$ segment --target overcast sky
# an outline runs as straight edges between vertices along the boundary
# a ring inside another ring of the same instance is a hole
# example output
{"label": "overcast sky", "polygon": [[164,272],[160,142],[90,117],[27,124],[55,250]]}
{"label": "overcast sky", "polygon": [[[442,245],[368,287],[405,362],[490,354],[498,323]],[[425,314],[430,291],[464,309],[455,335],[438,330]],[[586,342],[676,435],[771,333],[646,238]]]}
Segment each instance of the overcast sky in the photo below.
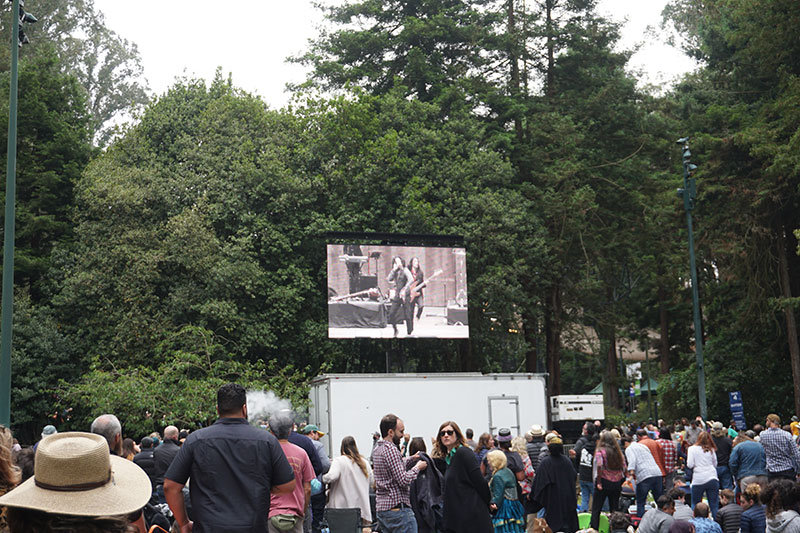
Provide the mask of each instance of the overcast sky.
{"label": "overcast sky", "polygon": [[[104,13],[108,27],[138,46],[151,92],[161,94],[181,75],[211,79],[217,67],[222,67],[224,75],[231,73],[234,85],[261,96],[274,109],[286,104],[289,96],[285,91],[286,82],[301,82],[305,77],[304,67],[285,62],[285,57],[305,51],[308,39],[314,37],[322,20],[321,13],[312,6],[310,0],[239,0],[235,2],[223,2],[207,0],[137,0],[95,0],[95,7]],[[646,36],[647,26],[657,27],[665,0],[599,0],[599,11],[617,20],[629,19],[624,29],[622,46],[631,47],[643,41],[646,45],[633,57],[630,67],[645,71],[645,82],[657,84],[668,81],[692,68],[692,62],[681,53]]]}

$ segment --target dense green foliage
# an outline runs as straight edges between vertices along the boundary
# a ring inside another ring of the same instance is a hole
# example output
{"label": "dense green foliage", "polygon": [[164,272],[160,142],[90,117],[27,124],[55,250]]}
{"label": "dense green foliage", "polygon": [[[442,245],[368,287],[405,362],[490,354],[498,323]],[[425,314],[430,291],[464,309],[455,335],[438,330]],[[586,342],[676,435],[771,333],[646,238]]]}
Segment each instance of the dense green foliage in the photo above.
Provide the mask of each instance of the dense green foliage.
{"label": "dense green foliage", "polygon": [[[132,436],[169,424],[202,425],[214,418],[213,391],[227,379],[275,392],[302,408],[308,378],[324,372],[381,372],[388,352],[399,371],[548,371],[550,393],[585,393],[603,380],[609,407],[619,406],[618,344],[621,337],[639,342],[658,360],[662,416],[694,415],[697,408],[685,214],[674,192],[680,181],[678,136],[691,135],[700,194],[695,215],[710,417],[727,419],[727,392],[741,389],[748,416],[793,410],[791,354],[798,340],[794,319],[800,298],[797,233],[800,223],[800,93],[796,6],[790,1],[677,0],[666,10],[667,20],[681,30],[687,50],[702,66],[663,97],[645,93],[625,69],[628,53],[616,49],[619,27],[597,14],[592,0],[493,1],[429,0],[382,2],[363,0],[327,10],[333,26],[296,59],[313,67],[308,83],[296,88],[293,106],[276,112],[219,75],[213,81],[185,80],[152,101],[103,153],[91,150],[101,124],[125,107],[109,93],[138,102],[136,49],[106,29],[82,43],[59,38],[55,29],[77,27],[62,15],[74,6],[87,21],[102,25],[89,2],[54,0],[39,4],[53,16],[34,52],[24,53],[21,74],[18,223],[13,422],[23,440],[33,439],[41,425],[54,418],[62,427],[84,428],[100,411],[118,412]],[[412,340],[401,342],[326,339],[324,243],[326,231],[463,234],[468,251],[470,341]],[[81,63],[95,49],[107,50],[107,66]]]}

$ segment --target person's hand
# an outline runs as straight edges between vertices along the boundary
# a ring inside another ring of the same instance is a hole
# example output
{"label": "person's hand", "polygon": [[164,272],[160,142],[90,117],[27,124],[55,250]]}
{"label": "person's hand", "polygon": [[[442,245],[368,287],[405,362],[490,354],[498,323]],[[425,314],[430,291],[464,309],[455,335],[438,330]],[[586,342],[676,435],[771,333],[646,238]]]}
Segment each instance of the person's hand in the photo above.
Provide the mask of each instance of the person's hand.
{"label": "person's hand", "polygon": [[183,533],[188,533],[192,532],[193,526],[193,522],[189,520],[186,524],[180,527],[180,532]]}
{"label": "person's hand", "polygon": [[491,503],[490,506],[489,505],[491,511],[493,512],[497,511],[497,505],[495,503]]}
{"label": "person's hand", "polygon": [[570,458],[574,458],[576,457],[576,453],[574,449],[570,449],[569,452],[569,454]]}
{"label": "person's hand", "polygon": [[424,471],[428,466],[427,462],[423,461],[420,461],[416,463],[415,468],[417,468],[418,471]]}

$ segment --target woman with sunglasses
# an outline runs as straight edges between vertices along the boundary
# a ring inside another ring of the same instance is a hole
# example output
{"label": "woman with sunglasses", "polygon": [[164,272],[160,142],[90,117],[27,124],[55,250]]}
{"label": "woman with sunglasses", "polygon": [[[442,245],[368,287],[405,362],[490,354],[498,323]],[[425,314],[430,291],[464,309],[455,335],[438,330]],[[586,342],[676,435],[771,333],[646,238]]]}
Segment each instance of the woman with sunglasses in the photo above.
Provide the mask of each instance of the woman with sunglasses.
{"label": "woman with sunglasses", "polygon": [[446,421],[440,426],[434,446],[433,455],[443,458],[446,466],[443,513],[444,529],[445,533],[452,532],[491,533],[493,530],[489,508],[491,498],[489,488],[480,472],[480,464],[476,455],[469,447],[458,425],[452,421]]}

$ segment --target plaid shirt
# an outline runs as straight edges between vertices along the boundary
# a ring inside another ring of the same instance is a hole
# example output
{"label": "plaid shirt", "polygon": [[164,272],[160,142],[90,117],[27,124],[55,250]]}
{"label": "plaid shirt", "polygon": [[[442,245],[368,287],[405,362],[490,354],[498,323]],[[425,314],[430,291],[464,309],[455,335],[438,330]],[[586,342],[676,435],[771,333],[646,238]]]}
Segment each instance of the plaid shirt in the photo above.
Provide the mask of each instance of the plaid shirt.
{"label": "plaid shirt", "polygon": [[415,469],[406,470],[399,448],[383,439],[377,441],[372,457],[373,461],[373,470],[376,487],[376,511],[386,511],[404,504],[410,507],[410,500],[409,495],[410,485],[416,478],[419,471]]}
{"label": "plaid shirt", "polygon": [[658,439],[657,442],[662,449],[665,469],[667,474],[674,472],[677,468],[677,446],[674,441],[666,439]]}
{"label": "plaid shirt", "polygon": [[800,471],[800,451],[789,433],[777,428],[770,428],[760,433],[760,443],[764,449],[766,456],[766,468],[769,473],[775,473],[789,470]]}
{"label": "plaid shirt", "polygon": [[625,451],[625,455],[628,463],[627,467],[629,471],[633,470],[637,482],[654,477],[662,477],[661,470],[647,446],[638,442],[634,442],[629,445]]}

